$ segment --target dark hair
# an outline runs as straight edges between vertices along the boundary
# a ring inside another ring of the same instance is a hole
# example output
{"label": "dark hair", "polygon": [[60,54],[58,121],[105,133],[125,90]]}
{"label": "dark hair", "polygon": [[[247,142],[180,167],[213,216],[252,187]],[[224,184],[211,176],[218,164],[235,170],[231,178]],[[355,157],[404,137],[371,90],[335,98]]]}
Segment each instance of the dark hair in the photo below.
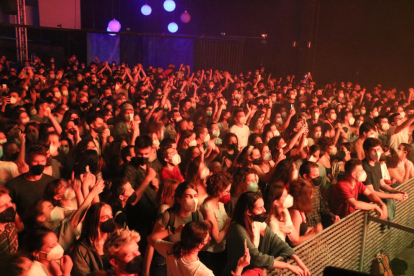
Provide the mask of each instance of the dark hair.
{"label": "dark hair", "polygon": [[230,178],[225,174],[221,172],[212,175],[207,178],[206,185],[207,183],[206,191],[209,196],[214,197],[216,197],[220,194],[218,193],[224,191],[231,183]]}
{"label": "dark hair", "polygon": [[83,223],[84,227],[82,227],[81,234],[79,240],[81,240],[87,243],[92,245],[98,238],[99,236],[98,226],[100,222],[100,215],[101,211],[104,206],[108,206],[111,207],[109,205],[103,202],[99,202],[92,204],[86,213]]}
{"label": "dark hair", "polygon": [[33,229],[37,227],[38,225],[37,219],[42,213],[42,204],[47,201],[43,199],[41,199],[32,204],[25,212],[23,216],[23,222],[26,230],[27,229]]}
{"label": "dark hair", "polygon": [[258,199],[262,198],[261,192],[244,192],[239,198],[234,209],[233,214],[232,223],[237,223],[245,229],[251,240],[253,242],[254,239],[252,227],[252,218],[246,213],[248,209],[251,213],[254,209],[254,205]]}
{"label": "dark hair", "polygon": [[257,137],[261,138],[261,136],[259,134],[255,133],[251,133],[249,136],[248,141],[248,145],[252,145],[253,146],[255,145],[255,141]]}
{"label": "dark hair", "polygon": [[174,212],[178,213],[181,207],[178,201],[178,199],[181,199],[187,189],[192,189],[196,191],[198,194],[198,190],[195,184],[185,181],[178,185],[175,191],[174,198],[174,203],[172,207],[171,208]]}
{"label": "dark hair", "polygon": [[89,166],[89,170],[91,173],[96,175],[99,171],[99,158],[98,154],[95,150],[91,149],[92,150],[87,150],[82,153],[77,163],[75,164],[74,168],[75,178],[79,178],[80,175],[85,173],[86,171],[86,167]]}
{"label": "dark hair", "polygon": [[45,146],[39,143],[31,144],[27,151],[27,160],[31,160],[35,155],[41,155],[46,157],[47,155],[47,150]]}
{"label": "dark hair", "polygon": [[351,159],[345,163],[345,175],[349,176],[354,170],[358,165],[362,165],[362,161],[358,159],[354,158]]}
{"label": "dark hair", "polygon": [[266,186],[265,190],[263,194],[264,206],[267,212],[268,216],[269,219],[271,215],[275,215],[277,218],[276,209],[274,206],[274,201],[280,199],[285,189],[284,183],[283,183],[279,181],[278,182],[272,183]]}
{"label": "dark hair", "polygon": [[231,194],[234,195],[238,186],[246,182],[246,179],[248,175],[252,174],[256,174],[256,171],[253,169],[245,167],[238,167],[233,175],[231,190]]}
{"label": "dark hair", "polygon": [[135,149],[145,149],[152,146],[153,142],[151,137],[147,135],[141,135],[143,136],[138,136],[135,141]]}
{"label": "dark hair", "polygon": [[299,174],[303,177],[304,177],[305,173],[308,177],[312,168],[319,168],[318,164],[308,161],[304,161],[306,162],[303,162],[299,169]]}
{"label": "dark hair", "polygon": [[30,254],[32,255],[33,252],[40,251],[42,246],[43,246],[44,240],[44,239],[47,235],[51,233],[56,234],[51,230],[43,227],[39,227],[28,232],[24,238],[23,246],[25,251]]}
{"label": "dark hair", "polygon": [[290,159],[286,159],[279,162],[276,166],[275,171],[271,179],[271,182],[275,182],[280,181],[286,185],[291,181],[292,175],[291,177],[292,172],[294,169],[293,165],[293,161]]}
{"label": "dark hair", "polygon": [[386,164],[388,169],[393,168],[397,168],[399,162],[399,158],[398,154],[396,150],[392,148],[390,148],[390,155],[388,156],[386,156]]}
{"label": "dark hair", "polygon": [[293,208],[296,209],[301,212],[310,213],[312,209],[312,202],[313,186],[312,182],[309,181],[304,179],[298,179],[293,181],[292,181],[289,186],[289,194],[291,194],[294,199],[294,203]]}
{"label": "dark hair", "polygon": [[363,147],[364,151],[369,151],[372,147],[381,146],[381,140],[374,138],[369,138],[365,139],[365,140],[363,144]]}
{"label": "dark hair", "polygon": [[406,143],[401,143],[400,146],[403,146],[405,151],[407,151],[407,157],[408,157],[410,156],[412,152],[412,148],[411,145],[410,145]]}
{"label": "dark hair", "polygon": [[64,180],[65,179],[55,179],[47,184],[44,191],[44,199],[51,202],[54,206],[58,206],[59,205],[59,201],[54,198],[59,188],[59,187]]}
{"label": "dark hair", "polygon": [[326,152],[326,147],[330,147],[330,146],[334,145],[334,141],[333,138],[327,137],[321,137],[318,141],[317,145],[318,144],[319,145],[321,153],[321,156],[325,154]]}
{"label": "dark hair", "polygon": [[401,114],[399,113],[396,113],[392,114],[392,115],[388,117],[388,119],[390,123],[394,122],[395,118]]}
{"label": "dark hair", "polygon": [[90,125],[95,122],[98,118],[101,118],[103,121],[103,117],[100,113],[96,112],[91,112],[87,114],[86,121],[89,126]]}
{"label": "dark hair", "polygon": [[363,136],[364,131],[366,133],[367,133],[372,130],[375,130],[376,129],[374,125],[373,124],[368,122],[365,122],[360,126],[359,131],[359,136]]}
{"label": "dark hair", "polygon": [[182,230],[181,235],[181,240],[174,244],[172,253],[168,254],[173,254],[175,258],[179,259],[194,249],[199,245],[204,242],[209,230],[209,226],[203,221],[200,222],[192,221],[186,224]]}
{"label": "dark hair", "polygon": [[28,257],[21,254],[3,254],[1,258],[0,259],[0,270],[2,273],[2,275],[13,276],[18,276],[22,275],[23,271],[23,269],[22,265],[24,261],[23,257],[24,258]]}

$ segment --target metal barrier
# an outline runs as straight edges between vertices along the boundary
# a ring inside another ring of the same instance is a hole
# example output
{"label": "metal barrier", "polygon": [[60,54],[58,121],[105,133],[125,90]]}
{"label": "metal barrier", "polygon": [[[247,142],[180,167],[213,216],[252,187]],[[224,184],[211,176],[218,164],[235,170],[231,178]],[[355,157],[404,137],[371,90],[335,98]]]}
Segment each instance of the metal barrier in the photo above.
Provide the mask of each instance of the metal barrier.
{"label": "metal barrier", "polygon": [[[368,273],[370,272],[373,259],[381,250],[388,255],[390,261],[414,240],[414,234],[394,228],[389,229],[388,227],[376,222],[368,220],[369,216],[376,216],[374,211],[368,212],[359,210],[346,217],[339,222],[325,229],[320,233],[294,248],[297,254],[307,266],[312,275],[322,275],[325,267],[330,266]],[[409,197],[405,202],[396,202],[396,216],[393,222],[399,224],[409,227],[414,228],[414,217],[411,210],[414,209],[414,177],[398,187],[397,190],[402,190],[408,193]],[[271,275],[295,275],[287,270],[279,270],[268,274]]]}

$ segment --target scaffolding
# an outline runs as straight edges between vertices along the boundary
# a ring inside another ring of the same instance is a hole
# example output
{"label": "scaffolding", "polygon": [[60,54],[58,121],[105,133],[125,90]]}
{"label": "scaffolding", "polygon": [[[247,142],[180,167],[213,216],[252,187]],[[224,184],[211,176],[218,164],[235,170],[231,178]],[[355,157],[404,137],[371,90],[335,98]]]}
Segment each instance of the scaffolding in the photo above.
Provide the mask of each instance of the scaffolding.
{"label": "scaffolding", "polygon": [[[27,29],[24,27],[15,27],[16,33],[16,41],[17,59],[21,64],[26,60],[28,59],[28,54],[27,33]],[[20,25],[26,25],[26,19],[25,0],[17,0],[18,11],[17,18],[17,24]]]}

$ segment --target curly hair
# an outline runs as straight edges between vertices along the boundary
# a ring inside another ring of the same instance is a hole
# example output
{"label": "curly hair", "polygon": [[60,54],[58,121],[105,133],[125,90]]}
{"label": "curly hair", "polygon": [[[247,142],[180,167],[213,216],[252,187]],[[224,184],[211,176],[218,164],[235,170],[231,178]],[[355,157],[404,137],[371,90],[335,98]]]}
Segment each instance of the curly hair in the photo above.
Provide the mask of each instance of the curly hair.
{"label": "curly hair", "polygon": [[40,155],[47,156],[47,151],[48,149],[43,145],[39,143],[35,143],[30,146],[27,151],[27,160],[31,160],[35,155]]}
{"label": "curly hair", "polygon": [[334,145],[334,141],[333,138],[325,137],[321,137],[318,141],[317,145],[318,144],[320,146],[321,156],[326,153],[326,147],[328,147]]}
{"label": "curly hair", "polygon": [[239,185],[246,182],[246,179],[248,175],[252,174],[256,174],[256,172],[254,169],[243,167],[238,167],[233,175],[233,181],[231,189],[231,194],[234,195]]}
{"label": "curly hair", "polygon": [[206,185],[207,183],[206,191],[209,196],[214,197],[218,197],[219,193],[220,192],[224,191],[231,183],[230,178],[225,174],[221,172],[212,175],[207,178],[207,180]]}
{"label": "curly hair", "polygon": [[122,229],[118,229],[109,235],[104,244],[104,253],[108,260],[115,259],[118,257],[118,254],[122,247],[132,242],[137,243],[141,240],[139,233],[133,230]]}
{"label": "curly hair", "polygon": [[289,194],[291,194],[294,199],[294,204],[293,208],[305,213],[310,213],[312,209],[312,204],[313,186],[312,182],[309,181],[304,179],[299,179],[292,181],[289,186]]}

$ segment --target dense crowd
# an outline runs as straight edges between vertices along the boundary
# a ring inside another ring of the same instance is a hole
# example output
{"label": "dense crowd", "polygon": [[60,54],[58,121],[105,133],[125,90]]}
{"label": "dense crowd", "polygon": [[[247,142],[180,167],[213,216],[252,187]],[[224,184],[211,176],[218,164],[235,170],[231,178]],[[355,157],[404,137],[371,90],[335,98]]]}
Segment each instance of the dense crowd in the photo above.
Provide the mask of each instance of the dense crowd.
{"label": "dense crowd", "polygon": [[[262,275],[264,270],[287,269],[298,275],[310,275],[309,270],[292,249],[356,210],[375,210],[381,219],[392,220],[396,215],[395,200],[403,201],[409,196],[395,187],[414,176],[412,137],[414,117],[414,88],[404,92],[377,86],[367,89],[350,82],[334,82],[323,86],[316,84],[310,72],[299,78],[292,75],[278,79],[263,68],[237,74],[219,70],[193,71],[183,63],[177,70],[172,63],[167,68],[100,62],[96,57],[90,64],[80,63],[74,55],[64,64],[55,64],[54,59],[27,61],[20,67],[12,67],[4,56],[0,59],[1,106],[0,125],[0,270],[7,275],[52,276],[71,275],[149,275],[153,276],[206,275]],[[294,265],[276,258],[293,259]]]}

